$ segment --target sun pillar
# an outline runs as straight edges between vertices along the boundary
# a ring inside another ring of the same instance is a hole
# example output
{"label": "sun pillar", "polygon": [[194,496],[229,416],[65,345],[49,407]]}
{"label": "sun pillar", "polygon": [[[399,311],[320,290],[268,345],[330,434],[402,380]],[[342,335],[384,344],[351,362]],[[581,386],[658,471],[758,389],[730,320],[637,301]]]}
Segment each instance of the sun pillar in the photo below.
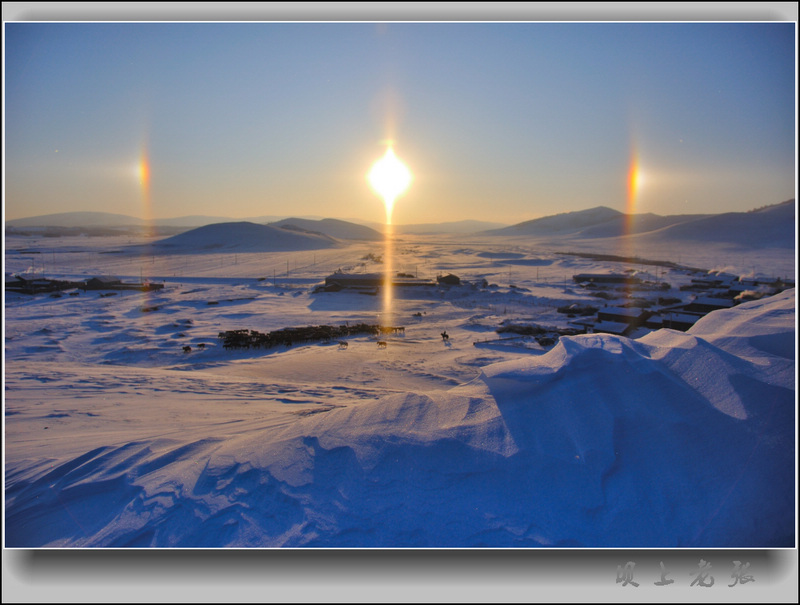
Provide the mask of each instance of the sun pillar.
{"label": "sun pillar", "polygon": [[392,217],[395,201],[410,185],[412,178],[410,171],[396,156],[390,144],[383,157],[375,162],[367,176],[370,185],[383,199],[386,212],[386,223],[384,233],[384,266],[385,272],[383,278],[383,323],[391,326],[392,305],[393,257],[393,234]]}

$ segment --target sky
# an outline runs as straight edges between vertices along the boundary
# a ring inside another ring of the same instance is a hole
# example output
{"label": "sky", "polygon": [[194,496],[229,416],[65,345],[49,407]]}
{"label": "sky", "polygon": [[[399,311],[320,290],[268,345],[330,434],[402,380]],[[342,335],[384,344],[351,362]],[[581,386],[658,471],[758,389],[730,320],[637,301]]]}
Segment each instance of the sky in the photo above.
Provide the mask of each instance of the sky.
{"label": "sky", "polygon": [[[270,215],[329,217],[384,222],[384,204],[365,179],[371,165],[383,155],[389,142],[414,176],[410,188],[394,204],[393,223],[404,224],[474,219],[508,224],[603,205],[622,211],[674,214],[743,211],[793,198],[796,190],[796,22],[614,23],[460,22],[321,23],[233,22],[5,22],[4,39],[5,220],[69,211],[106,211],[149,219],[201,214],[241,218]],[[638,187],[629,191],[631,164],[638,165]]]}

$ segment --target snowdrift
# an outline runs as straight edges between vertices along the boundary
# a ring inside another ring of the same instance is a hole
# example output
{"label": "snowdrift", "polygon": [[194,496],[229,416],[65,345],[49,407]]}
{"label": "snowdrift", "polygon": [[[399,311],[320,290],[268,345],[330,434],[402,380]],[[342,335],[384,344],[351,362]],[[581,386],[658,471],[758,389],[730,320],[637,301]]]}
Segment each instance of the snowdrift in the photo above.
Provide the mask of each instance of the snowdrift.
{"label": "snowdrift", "polygon": [[447,391],[408,392],[282,422],[266,422],[250,431],[221,430],[201,437],[116,440],[100,434],[97,446],[71,458],[18,461],[6,467],[6,547],[642,547],[793,547],[795,531],[795,293],[791,289],[780,295],[709,314],[686,333],[662,330],[636,341],[609,335],[566,336],[547,354],[485,366],[477,379]]}

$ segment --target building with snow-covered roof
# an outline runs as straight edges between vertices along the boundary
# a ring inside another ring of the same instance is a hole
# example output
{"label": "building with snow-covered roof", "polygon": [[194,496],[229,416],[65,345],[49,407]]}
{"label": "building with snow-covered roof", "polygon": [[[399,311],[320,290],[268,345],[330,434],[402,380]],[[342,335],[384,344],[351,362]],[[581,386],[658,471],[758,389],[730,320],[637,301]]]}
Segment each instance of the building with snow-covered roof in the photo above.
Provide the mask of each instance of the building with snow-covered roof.
{"label": "building with snow-covered roof", "polygon": [[707,313],[715,310],[732,308],[735,304],[733,300],[726,298],[698,297],[683,307],[684,311],[702,313]]}
{"label": "building with snow-covered roof", "polygon": [[703,315],[694,313],[673,312],[669,312],[662,316],[662,327],[676,330],[685,331],[692,327]]}
{"label": "building with snow-covered roof", "polygon": [[618,322],[628,324],[641,324],[652,315],[652,312],[636,307],[607,307],[598,310],[597,316],[600,321],[605,321]]}
{"label": "building with snow-covered roof", "polygon": [[385,273],[363,273],[355,274],[338,271],[325,278],[326,287],[332,285],[344,288],[349,288],[378,287],[384,285],[387,281]]}
{"label": "building with snow-covered roof", "polygon": [[592,331],[595,333],[603,333],[616,335],[627,336],[634,327],[626,322],[603,321],[599,321],[593,326]]}

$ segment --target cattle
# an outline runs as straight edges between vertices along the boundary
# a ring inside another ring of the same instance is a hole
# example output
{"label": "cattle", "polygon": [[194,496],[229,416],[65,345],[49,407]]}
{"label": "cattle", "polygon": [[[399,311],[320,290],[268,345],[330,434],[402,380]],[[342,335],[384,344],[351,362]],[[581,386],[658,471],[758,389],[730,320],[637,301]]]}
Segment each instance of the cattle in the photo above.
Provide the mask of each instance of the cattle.
{"label": "cattle", "polygon": [[380,339],[379,325],[358,324],[351,326],[312,326],[292,328],[286,328],[264,334],[253,330],[242,329],[219,332],[218,337],[223,343],[224,349],[231,349],[270,348],[282,344],[290,348],[294,344],[318,340],[328,343],[335,338],[340,338],[362,333],[369,333]]}
{"label": "cattle", "polygon": [[377,344],[379,348],[386,348],[387,346],[387,342],[385,341],[377,341]]}
{"label": "cattle", "polygon": [[184,345],[186,346],[183,346],[183,352],[185,353],[189,353],[192,351],[192,347],[188,345]]}
{"label": "cattle", "polygon": [[338,347],[340,350],[349,348],[348,347],[348,342],[346,341],[339,341],[338,343]]}

